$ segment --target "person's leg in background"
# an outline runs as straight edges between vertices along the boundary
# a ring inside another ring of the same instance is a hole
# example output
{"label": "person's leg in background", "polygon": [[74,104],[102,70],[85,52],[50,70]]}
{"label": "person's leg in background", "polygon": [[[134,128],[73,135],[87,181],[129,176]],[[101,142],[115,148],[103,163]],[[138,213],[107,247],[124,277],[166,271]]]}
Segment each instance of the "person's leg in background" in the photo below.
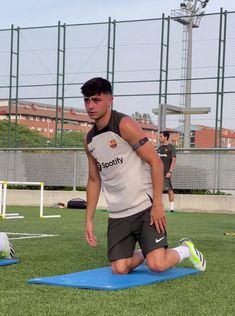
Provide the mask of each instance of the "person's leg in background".
{"label": "person's leg in background", "polygon": [[171,212],[175,212],[174,205],[174,194],[173,190],[169,190],[168,193],[169,200],[170,204],[170,210]]}

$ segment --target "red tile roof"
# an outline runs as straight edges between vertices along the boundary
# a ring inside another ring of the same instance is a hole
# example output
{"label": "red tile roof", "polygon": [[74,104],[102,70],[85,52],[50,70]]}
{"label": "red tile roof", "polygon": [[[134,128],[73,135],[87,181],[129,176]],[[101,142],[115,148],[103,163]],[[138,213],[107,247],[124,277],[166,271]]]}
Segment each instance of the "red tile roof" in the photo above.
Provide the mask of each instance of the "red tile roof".
{"label": "red tile roof", "polygon": [[[36,106],[19,105],[18,108],[18,114],[21,115],[34,116],[43,117],[47,117],[53,119],[57,118],[56,117],[56,109],[43,108]],[[89,122],[91,123],[92,121],[88,116],[86,113],[80,113],[76,111],[77,110],[71,108],[70,110],[66,109],[64,111],[64,119],[76,121]],[[1,106],[0,109],[0,115],[8,115],[9,113],[9,107],[7,106]],[[15,105],[12,105],[11,111],[12,115],[16,113],[16,109]],[[58,110],[58,117],[61,118],[62,114],[61,109],[60,107]]]}

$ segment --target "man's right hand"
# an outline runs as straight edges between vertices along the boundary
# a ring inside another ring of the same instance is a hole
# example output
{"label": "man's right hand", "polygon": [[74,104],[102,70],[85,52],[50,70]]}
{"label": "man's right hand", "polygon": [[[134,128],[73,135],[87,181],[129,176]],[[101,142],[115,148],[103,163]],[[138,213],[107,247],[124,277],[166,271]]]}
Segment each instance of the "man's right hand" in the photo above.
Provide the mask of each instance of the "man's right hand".
{"label": "man's right hand", "polygon": [[95,235],[93,233],[93,224],[91,223],[86,223],[85,233],[85,237],[87,242],[91,247],[95,247],[97,245],[97,241]]}

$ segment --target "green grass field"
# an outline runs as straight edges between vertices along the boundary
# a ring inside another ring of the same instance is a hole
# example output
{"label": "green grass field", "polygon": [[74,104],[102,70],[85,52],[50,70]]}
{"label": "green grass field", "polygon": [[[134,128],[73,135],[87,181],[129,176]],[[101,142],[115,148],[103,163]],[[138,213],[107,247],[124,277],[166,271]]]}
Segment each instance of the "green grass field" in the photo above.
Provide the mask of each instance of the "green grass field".
{"label": "green grass field", "polygon": [[[207,268],[206,272],[166,282],[118,291],[101,291],[39,285],[29,285],[25,282],[30,278],[70,273],[109,265],[106,255],[106,229],[107,215],[105,211],[98,210],[95,219],[95,232],[99,242],[96,248],[89,248],[84,239],[84,210],[78,210],[45,208],[45,214],[62,214],[61,218],[40,219],[38,207],[7,207],[10,212],[17,211],[26,217],[24,219],[10,220],[0,220],[0,231],[16,233],[35,233],[54,234],[59,236],[35,239],[22,239],[12,240],[19,263],[15,265],[0,267],[0,315],[25,315],[51,315],[126,315],[235,315],[235,302],[234,298],[235,280],[235,237],[222,235],[223,233],[235,230],[235,215],[180,213],[175,214],[167,213],[169,246],[173,247],[177,245],[181,237],[190,237],[204,254],[207,260]],[[192,267],[189,263],[185,262],[180,265],[186,267]]]}

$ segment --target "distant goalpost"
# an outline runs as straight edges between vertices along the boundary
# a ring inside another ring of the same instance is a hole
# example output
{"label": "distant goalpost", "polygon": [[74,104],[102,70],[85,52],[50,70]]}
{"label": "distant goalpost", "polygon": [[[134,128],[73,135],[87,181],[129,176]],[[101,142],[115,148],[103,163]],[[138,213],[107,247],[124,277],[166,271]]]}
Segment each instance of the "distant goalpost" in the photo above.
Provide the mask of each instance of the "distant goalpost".
{"label": "distant goalpost", "polygon": [[0,217],[2,217],[2,219],[21,219],[25,217],[23,216],[18,213],[7,213],[6,209],[7,201],[7,191],[8,185],[19,185],[36,186],[40,186],[40,218],[57,218],[62,216],[60,215],[44,215],[43,201],[44,187],[44,182],[25,182],[5,181],[0,181]]}

